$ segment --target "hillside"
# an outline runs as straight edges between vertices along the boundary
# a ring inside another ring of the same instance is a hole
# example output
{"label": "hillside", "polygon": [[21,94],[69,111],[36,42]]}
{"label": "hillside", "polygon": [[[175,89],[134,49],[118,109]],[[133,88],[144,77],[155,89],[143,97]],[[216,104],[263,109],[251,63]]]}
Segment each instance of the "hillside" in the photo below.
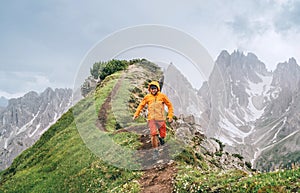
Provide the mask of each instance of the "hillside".
{"label": "hillside", "polygon": [[256,173],[249,168],[249,163],[245,163],[240,155],[224,152],[224,145],[219,140],[207,138],[201,131],[201,127],[193,122],[192,118],[188,116],[178,118],[172,125],[168,125],[168,136],[166,145],[162,147],[162,156],[157,160],[151,159],[151,154],[144,115],[134,123],[131,119],[135,108],[146,92],[146,87],[149,80],[161,78],[162,72],[153,63],[132,64],[126,70],[115,73],[105,78],[97,88],[74,106],[43,134],[41,138],[30,148],[17,157],[9,168],[0,173],[0,192],[135,192],[268,192],[299,192],[300,182],[300,169],[296,166],[290,170],[267,173]]}

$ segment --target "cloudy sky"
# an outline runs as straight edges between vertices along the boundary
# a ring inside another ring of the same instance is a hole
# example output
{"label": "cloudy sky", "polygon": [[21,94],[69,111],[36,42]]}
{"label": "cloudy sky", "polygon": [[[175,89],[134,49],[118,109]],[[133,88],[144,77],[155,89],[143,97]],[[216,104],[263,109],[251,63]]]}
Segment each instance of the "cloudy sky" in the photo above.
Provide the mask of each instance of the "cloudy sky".
{"label": "cloudy sky", "polygon": [[149,24],[153,24],[170,26],[185,32],[198,40],[211,56],[215,60],[222,50],[228,50],[230,53],[238,49],[245,53],[252,52],[271,70],[275,68],[278,62],[284,62],[293,56],[299,64],[300,58],[300,18],[300,1],[294,0],[253,0],[249,1],[237,0],[192,0],[188,1],[160,0],[145,1],[141,0],[109,1],[90,0],[84,1],[58,0],[46,0],[40,1],[30,0],[24,1],[10,0],[1,2],[0,11],[0,95],[10,98],[19,96],[31,90],[41,92],[47,87],[65,87],[72,88],[81,63],[89,51],[100,41],[111,34],[128,27]]}

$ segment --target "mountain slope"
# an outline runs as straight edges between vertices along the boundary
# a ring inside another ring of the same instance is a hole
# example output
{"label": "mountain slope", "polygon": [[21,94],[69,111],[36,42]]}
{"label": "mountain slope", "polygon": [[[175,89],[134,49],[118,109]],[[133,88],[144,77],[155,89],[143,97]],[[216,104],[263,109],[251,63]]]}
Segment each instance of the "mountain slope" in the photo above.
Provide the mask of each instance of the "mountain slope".
{"label": "mountain slope", "polygon": [[[140,100],[145,90],[144,83],[148,82],[148,78],[156,78],[145,72],[151,70],[143,65],[134,64],[130,70],[116,73],[106,78],[96,90],[74,106],[43,134],[41,138],[30,148],[26,150],[16,158],[11,166],[0,174],[0,192],[140,192],[145,190],[147,185],[154,187],[157,183],[155,175],[146,186],[140,181],[147,181],[147,171],[156,171],[161,177],[165,174],[160,171],[173,172],[174,182],[170,189],[175,192],[199,191],[216,192],[248,192],[267,191],[273,188],[297,191],[300,184],[300,170],[296,168],[285,172],[255,175],[245,169],[243,158],[237,154],[230,154],[223,150],[223,144],[217,140],[207,138],[201,132],[201,128],[192,122],[187,122],[186,118],[178,119],[172,127],[168,127],[168,137],[166,145],[172,144],[172,138],[177,135],[184,137],[186,145],[182,151],[177,153],[173,158],[174,170],[163,170],[169,166],[161,165],[156,169],[134,170],[128,168],[133,167],[130,163],[135,156],[122,157],[114,156],[113,160],[108,158],[112,155],[117,155],[114,149],[105,141],[108,137],[121,147],[131,150],[137,150],[143,146],[141,139],[146,136],[141,127],[145,122],[142,116],[136,123],[122,123],[124,115],[133,116],[132,108],[136,104],[136,100]],[[122,96],[123,88],[130,88],[129,100],[127,111],[112,110],[120,106],[123,98],[113,98],[112,105],[108,111],[105,126],[108,131],[102,131],[96,127],[97,123],[94,116],[98,119],[98,112],[119,80],[133,82],[129,87],[121,87],[118,93]],[[100,140],[105,150],[101,153],[109,153],[99,157],[91,145],[97,146],[96,140]],[[115,167],[118,160],[129,164],[127,168]],[[137,79],[144,72],[150,76]],[[134,72],[128,76],[126,76],[128,71]]]}
{"label": "mountain slope", "polygon": [[[206,87],[200,88],[203,90],[199,94],[203,99],[206,95],[206,99],[209,104],[207,120],[209,124],[205,125],[208,129],[207,135],[212,136],[227,144],[227,151],[240,152],[247,160],[251,160],[257,169],[264,170],[273,170],[279,167],[280,164],[273,165],[272,169],[262,162],[256,164],[256,159],[263,155],[266,150],[275,147],[284,141],[286,146],[293,147],[294,141],[285,140],[286,138],[296,134],[299,130],[299,104],[299,86],[300,68],[293,58],[287,62],[279,64],[274,72],[268,72],[264,64],[253,54],[249,52],[246,56],[243,52],[236,51],[231,54],[224,50],[219,56]],[[268,162],[272,162],[272,157],[278,161],[283,154],[277,154],[267,159]],[[286,148],[298,154],[300,148]],[[287,162],[279,162],[286,167],[291,165]],[[291,160],[288,162],[299,162],[300,156],[296,159]],[[293,153],[288,151],[284,153]],[[271,151],[276,154],[275,150]]]}
{"label": "mountain slope", "polygon": [[[75,112],[73,107],[67,113],[62,116],[59,120],[44,133],[38,142],[18,156],[10,167],[1,174],[1,191],[14,192],[85,192],[90,189],[94,191],[104,192],[119,185],[120,181],[116,181],[116,179],[121,179],[121,182],[126,181],[130,181],[137,173],[123,171],[109,165],[102,161],[87,148],[78,132],[74,119],[74,114],[78,113],[87,116],[85,107]],[[88,107],[91,103],[93,96],[81,101],[76,105]],[[107,92],[99,95],[100,99],[100,104],[107,95]],[[115,82],[111,82],[106,86],[112,87]]]}
{"label": "mountain slope", "polygon": [[8,105],[0,114],[0,169],[5,169],[11,164],[13,159],[25,149],[31,146],[49,127],[52,124],[71,106],[72,89],[54,89],[48,88],[40,94],[32,91],[17,99],[10,99]]}

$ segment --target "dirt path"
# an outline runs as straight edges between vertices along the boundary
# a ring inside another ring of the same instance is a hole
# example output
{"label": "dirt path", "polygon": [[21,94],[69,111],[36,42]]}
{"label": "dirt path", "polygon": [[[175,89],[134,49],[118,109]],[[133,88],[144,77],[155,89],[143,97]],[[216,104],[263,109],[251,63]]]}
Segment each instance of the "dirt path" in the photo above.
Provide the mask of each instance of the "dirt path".
{"label": "dirt path", "polygon": [[[144,171],[144,175],[138,180],[141,186],[141,193],[171,193],[173,190],[173,180],[177,172],[176,166],[174,162],[170,160],[170,162],[162,164],[157,164],[152,168]],[[101,107],[98,114],[98,119],[96,122],[97,127],[101,130],[107,132],[107,129],[105,128],[105,124],[107,121],[108,112],[110,111],[111,107],[111,101],[117,92],[121,85],[122,79],[121,77]],[[142,128],[145,132],[147,130],[146,125],[138,127],[130,127],[126,129],[122,129],[115,132],[115,133],[124,132],[135,132],[141,134],[140,139],[142,144],[140,150],[151,149],[151,145],[149,133],[141,133]]]}
{"label": "dirt path", "polygon": [[173,180],[177,172],[176,166],[174,162],[171,162],[171,163],[164,166],[151,169],[147,170],[144,174],[141,179],[138,180],[141,186],[141,192],[144,193],[171,193],[173,190]]}
{"label": "dirt path", "polygon": [[[152,168],[145,170],[144,171],[144,175],[138,180],[141,187],[141,192],[144,193],[169,193],[173,192],[173,180],[175,177],[177,172],[176,165],[174,161],[168,159],[162,163],[158,163],[163,160],[161,160],[163,156],[162,155],[153,166]],[[142,135],[140,136],[140,140],[142,143],[140,150],[152,149],[152,148],[150,136],[149,134],[147,135]],[[153,155],[146,155],[144,156],[149,156],[151,157]]]}
{"label": "dirt path", "polygon": [[116,94],[121,85],[122,78],[121,80],[120,78],[108,96],[105,101],[100,108],[98,115],[98,118],[96,122],[96,125],[100,130],[108,132],[105,126],[105,124],[107,121],[107,117],[109,112],[111,108],[111,101],[112,99]]}

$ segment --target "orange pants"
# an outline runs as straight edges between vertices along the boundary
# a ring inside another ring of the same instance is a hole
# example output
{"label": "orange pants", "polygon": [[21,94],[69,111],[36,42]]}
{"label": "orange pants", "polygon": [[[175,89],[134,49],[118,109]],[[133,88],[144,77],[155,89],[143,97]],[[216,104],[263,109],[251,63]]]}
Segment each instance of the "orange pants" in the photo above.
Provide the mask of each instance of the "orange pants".
{"label": "orange pants", "polygon": [[166,136],[166,125],[165,121],[151,120],[148,121],[148,127],[149,125],[151,135],[154,136],[158,134],[161,136],[159,137],[165,138]]}

